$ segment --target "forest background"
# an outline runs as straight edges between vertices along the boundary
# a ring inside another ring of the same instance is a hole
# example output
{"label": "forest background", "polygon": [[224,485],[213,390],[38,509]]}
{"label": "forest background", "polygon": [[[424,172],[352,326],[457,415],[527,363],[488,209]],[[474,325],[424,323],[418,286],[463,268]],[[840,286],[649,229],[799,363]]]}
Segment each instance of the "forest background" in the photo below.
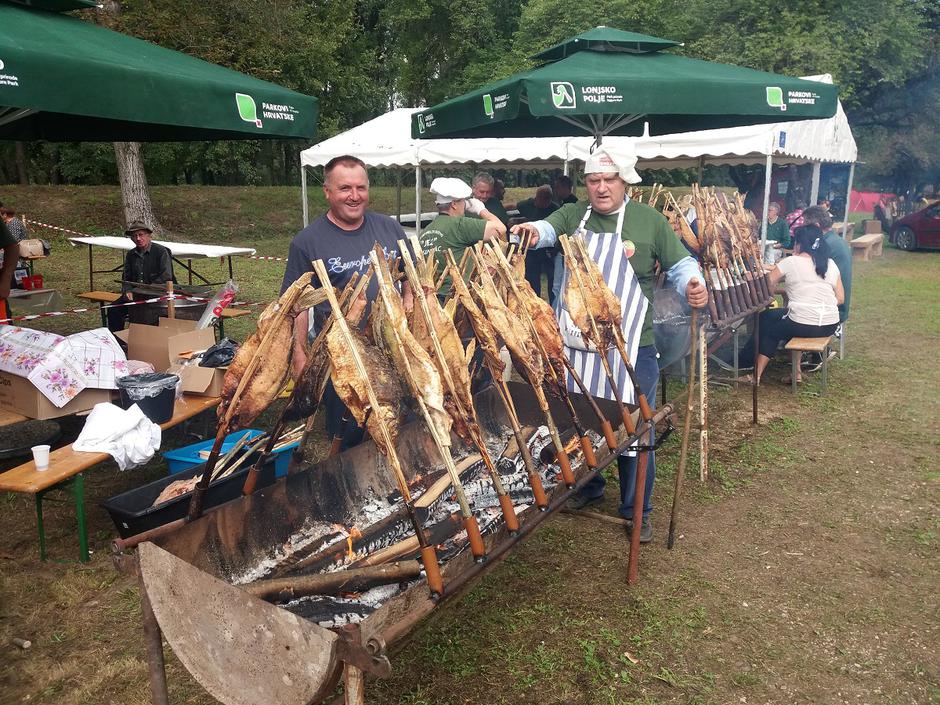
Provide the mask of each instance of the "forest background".
{"label": "forest background", "polygon": [[[793,0],[785,3],[762,0],[599,0],[582,4],[556,0],[372,0],[268,0],[180,2],[176,0],[109,0],[102,9],[75,13],[81,18],[320,98],[318,141],[399,106],[429,105],[531,66],[530,55],[567,37],[600,24],[681,41],[683,55],[792,75],[831,73],[837,86],[860,149],[857,188],[917,193],[940,182],[940,4],[937,0]],[[309,144],[297,140],[143,144],[142,153],[149,184],[290,185],[299,183],[299,151]],[[118,181],[113,144],[13,143],[0,143],[0,184],[112,184]],[[679,185],[695,177],[691,171],[672,175]]]}

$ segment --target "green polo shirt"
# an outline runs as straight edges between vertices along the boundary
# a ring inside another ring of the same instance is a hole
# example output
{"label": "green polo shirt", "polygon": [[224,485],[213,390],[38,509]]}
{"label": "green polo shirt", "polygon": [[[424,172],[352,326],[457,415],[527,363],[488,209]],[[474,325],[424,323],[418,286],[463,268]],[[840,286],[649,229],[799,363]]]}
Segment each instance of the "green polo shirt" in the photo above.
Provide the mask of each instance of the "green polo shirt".
{"label": "green polo shirt", "polygon": [[[460,216],[438,215],[419,236],[422,248],[425,254],[435,247],[438,273],[442,272],[447,265],[445,250],[450,250],[458,264],[467,248],[483,240],[486,226],[486,221],[476,218]],[[451,286],[451,281],[448,276],[438,294],[443,296],[449,293]]]}
{"label": "green polo shirt", "polygon": [[484,204],[485,209],[498,218],[502,223],[508,227],[509,216],[501,201],[494,196],[491,196]]}
{"label": "green polo shirt", "polygon": [[[659,261],[664,272],[689,255],[663,215],[650,206],[631,200],[627,203],[621,236],[622,240],[632,242],[635,249],[630,261],[644,294],[649,302],[648,312],[643,325],[639,346],[645,346],[654,344],[652,317],[653,290],[655,281],[654,264]],[[545,219],[555,230],[558,235],[566,234],[571,235],[577,230],[589,204],[585,202],[564,205]],[[585,229],[597,232],[614,232],[617,225],[618,214],[602,215],[593,212],[585,225]]]}
{"label": "green polo shirt", "polygon": [[830,252],[830,257],[839,269],[844,292],[844,303],[838,305],[840,317],[840,322],[846,321],[849,314],[852,280],[852,255],[851,246],[842,238],[831,229],[823,235],[822,240],[828,245]]}
{"label": "green polo shirt", "polygon": [[782,247],[789,249],[792,247],[791,240],[791,235],[789,227],[784,218],[778,217],[774,223],[768,223],[767,228],[767,240],[779,242]]}

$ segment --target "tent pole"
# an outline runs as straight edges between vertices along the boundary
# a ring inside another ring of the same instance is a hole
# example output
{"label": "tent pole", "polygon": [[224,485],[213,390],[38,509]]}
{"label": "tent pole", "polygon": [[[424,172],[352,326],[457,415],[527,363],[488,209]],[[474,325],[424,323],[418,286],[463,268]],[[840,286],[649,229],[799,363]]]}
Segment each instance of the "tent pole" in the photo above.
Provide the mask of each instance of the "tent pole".
{"label": "tent pole", "polygon": [[402,171],[400,168],[396,170],[396,199],[397,203],[396,210],[396,218],[400,225],[401,222],[402,202]]}
{"label": "tent pole", "polygon": [[[851,209],[851,194],[853,185],[855,166],[855,162],[851,162],[850,166],[847,187],[847,192],[845,210],[843,220],[844,223],[848,223]],[[844,239],[847,227],[843,229],[843,237]]]}
{"label": "tent pole", "polygon": [[763,259],[763,255],[766,245],[767,237],[768,217],[773,159],[773,155],[769,153],[766,157],[764,187],[763,208],[761,226],[761,256]]}
{"label": "tent pole", "polygon": [[303,224],[305,228],[308,224],[308,217],[307,182],[306,167],[301,162],[301,167],[300,171],[301,175],[301,186],[302,206]]}
{"label": "tent pole", "polygon": [[564,162],[563,169],[563,173],[565,176],[569,176],[569,161],[566,159]]}
{"label": "tent pole", "polygon": [[698,177],[697,175],[698,184],[702,186],[703,176],[704,170],[705,160],[704,156],[700,156],[698,162]]}
{"label": "tent pole", "polygon": [[420,236],[421,232],[421,169],[420,165],[416,165],[415,170],[415,219],[416,235]]}
{"label": "tent pole", "polygon": [[818,203],[820,182],[821,162],[817,161],[813,163],[810,200],[809,205],[815,205]]}

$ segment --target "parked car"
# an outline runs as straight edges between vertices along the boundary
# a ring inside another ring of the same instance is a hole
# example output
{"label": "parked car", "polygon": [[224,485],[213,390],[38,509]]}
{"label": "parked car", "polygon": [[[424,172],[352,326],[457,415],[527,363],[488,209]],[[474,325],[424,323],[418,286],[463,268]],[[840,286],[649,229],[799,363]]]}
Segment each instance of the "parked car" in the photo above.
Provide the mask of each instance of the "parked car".
{"label": "parked car", "polygon": [[890,241],[900,249],[909,251],[919,248],[940,248],[940,201],[897,220],[892,224],[889,236]]}

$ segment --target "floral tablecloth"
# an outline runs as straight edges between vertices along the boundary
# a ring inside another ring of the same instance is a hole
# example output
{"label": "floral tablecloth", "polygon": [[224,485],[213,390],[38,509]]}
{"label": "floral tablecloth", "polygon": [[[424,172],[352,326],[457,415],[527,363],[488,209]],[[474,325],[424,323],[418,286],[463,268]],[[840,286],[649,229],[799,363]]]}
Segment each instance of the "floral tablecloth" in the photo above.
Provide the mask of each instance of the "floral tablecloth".
{"label": "floral tablecloth", "polygon": [[52,333],[16,326],[0,325],[0,370],[27,378],[54,404],[60,408],[86,388],[116,389],[115,379],[128,374],[126,356],[117,341],[105,327],[64,337]]}

